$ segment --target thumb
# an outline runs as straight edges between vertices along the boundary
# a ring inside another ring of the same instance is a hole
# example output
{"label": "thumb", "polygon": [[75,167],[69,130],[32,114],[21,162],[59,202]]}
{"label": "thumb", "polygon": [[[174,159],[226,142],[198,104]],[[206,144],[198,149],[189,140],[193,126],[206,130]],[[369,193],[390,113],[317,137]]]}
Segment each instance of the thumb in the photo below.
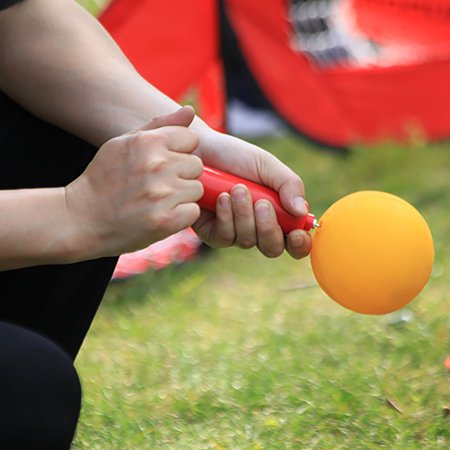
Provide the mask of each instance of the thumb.
{"label": "thumb", "polygon": [[145,131],[152,130],[167,126],[179,126],[188,127],[192,122],[195,117],[195,113],[194,109],[190,106],[184,106],[174,112],[164,115],[158,116],[154,118],[149,122],[145,124],[137,130]]}

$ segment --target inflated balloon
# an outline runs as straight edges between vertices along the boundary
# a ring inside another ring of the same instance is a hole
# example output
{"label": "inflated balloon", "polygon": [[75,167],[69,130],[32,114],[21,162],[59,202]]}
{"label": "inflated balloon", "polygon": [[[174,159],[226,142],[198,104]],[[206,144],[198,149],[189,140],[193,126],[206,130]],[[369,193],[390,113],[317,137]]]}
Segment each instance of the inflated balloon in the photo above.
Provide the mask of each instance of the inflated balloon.
{"label": "inflated balloon", "polygon": [[354,311],[367,314],[384,314],[400,309],[414,299],[426,284],[430,276],[434,258],[434,249],[431,233],[426,222],[418,211],[407,202],[396,196],[387,193],[375,191],[363,191],[351,194],[334,203],[324,214],[319,222],[320,226],[314,231],[311,258],[312,268],[319,285],[334,300],[343,306]]}
{"label": "inflated balloon", "polygon": [[[353,311],[366,314],[385,314],[400,309],[414,299],[426,284],[430,276],[434,258],[434,249],[431,233],[426,222],[417,210],[407,202],[396,196],[378,191],[361,191],[344,197],[335,203],[325,212],[312,236],[311,262],[314,274],[320,286],[334,301]],[[244,179],[213,169],[206,167],[200,179],[204,185],[205,193],[199,203],[202,208],[214,210],[218,196],[222,192],[230,192],[233,186],[239,183],[247,184],[254,201],[264,198],[272,202],[280,225],[285,234],[296,228],[308,230],[316,227],[317,222],[312,214],[300,218],[292,216],[284,210],[277,193],[268,188]]]}

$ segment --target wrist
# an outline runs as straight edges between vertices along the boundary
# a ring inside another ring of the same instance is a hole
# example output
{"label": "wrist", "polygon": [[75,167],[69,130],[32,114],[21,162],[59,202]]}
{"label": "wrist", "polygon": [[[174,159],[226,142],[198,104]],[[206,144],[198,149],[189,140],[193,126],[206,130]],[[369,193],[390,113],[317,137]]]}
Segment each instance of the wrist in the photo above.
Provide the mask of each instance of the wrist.
{"label": "wrist", "polygon": [[65,260],[64,263],[74,263],[98,258],[103,256],[100,251],[100,239],[89,217],[89,201],[84,201],[78,189],[75,193],[75,187],[71,183],[62,189],[64,199],[66,230],[65,239],[62,246],[63,250],[61,257]]}
{"label": "wrist", "polygon": [[72,214],[68,207],[67,198],[67,192],[65,187],[60,187],[49,190],[48,195],[49,199],[48,204],[48,215],[46,220],[52,220],[45,225],[48,231],[42,235],[42,253],[41,258],[45,264],[69,264],[79,262],[93,258],[92,253],[92,245],[89,245],[89,239],[85,229],[81,226],[82,222]]}

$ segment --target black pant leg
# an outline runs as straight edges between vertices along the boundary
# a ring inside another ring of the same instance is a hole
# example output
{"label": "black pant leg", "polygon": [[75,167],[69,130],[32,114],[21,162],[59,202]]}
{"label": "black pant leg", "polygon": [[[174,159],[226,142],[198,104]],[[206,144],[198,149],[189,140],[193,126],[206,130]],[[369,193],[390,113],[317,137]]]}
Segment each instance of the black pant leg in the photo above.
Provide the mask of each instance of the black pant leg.
{"label": "black pant leg", "polygon": [[11,450],[60,450],[69,449],[74,435],[80,411],[81,397],[81,389],[79,380],[71,360],[66,353],[46,338],[17,326],[0,321],[0,448]]}
{"label": "black pant leg", "polygon": [[[81,345],[100,303],[115,266],[116,258],[106,258],[69,265],[44,266],[0,272],[0,319],[21,325],[41,333],[53,340],[74,358]],[[8,189],[64,186],[80,175],[96,153],[96,148],[60,129],[50,125],[35,117],[0,93],[0,189]]]}
{"label": "black pant leg", "polygon": [[10,271],[0,272],[0,319],[27,327],[48,337],[64,349],[71,357],[75,359],[98,308],[114,269],[116,258],[107,258],[70,265],[60,266],[46,266]]}

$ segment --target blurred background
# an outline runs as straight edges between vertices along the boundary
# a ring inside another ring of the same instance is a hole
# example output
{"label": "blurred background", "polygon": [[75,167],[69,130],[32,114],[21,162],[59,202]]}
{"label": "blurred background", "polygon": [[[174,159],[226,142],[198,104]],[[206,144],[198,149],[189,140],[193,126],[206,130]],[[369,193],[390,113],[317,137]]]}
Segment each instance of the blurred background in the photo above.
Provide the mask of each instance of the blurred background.
{"label": "blurred background", "polygon": [[[84,404],[75,448],[260,449],[446,449],[450,443],[450,335],[449,331],[450,287],[450,0],[309,0],[305,1],[207,0],[195,2],[148,0],[78,1],[104,24],[143,77],[181,103],[190,103],[213,128],[241,136],[270,151],[303,177],[311,210],[318,218],[339,198],[354,191],[372,189],[390,192],[407,200],[422,213],[433,233],[436,257],[430,281],[420,295],[403,310],[383,316],[365,316],[347,311],[327,298],[315,282],[308,258],[297,262],[285,256],[269,261],[254,250],[207,250],[189,229],[139,252],[122,256],[102,307],[77,362],[85,388]],[[382,227],[390,228],[388,214]]]}

